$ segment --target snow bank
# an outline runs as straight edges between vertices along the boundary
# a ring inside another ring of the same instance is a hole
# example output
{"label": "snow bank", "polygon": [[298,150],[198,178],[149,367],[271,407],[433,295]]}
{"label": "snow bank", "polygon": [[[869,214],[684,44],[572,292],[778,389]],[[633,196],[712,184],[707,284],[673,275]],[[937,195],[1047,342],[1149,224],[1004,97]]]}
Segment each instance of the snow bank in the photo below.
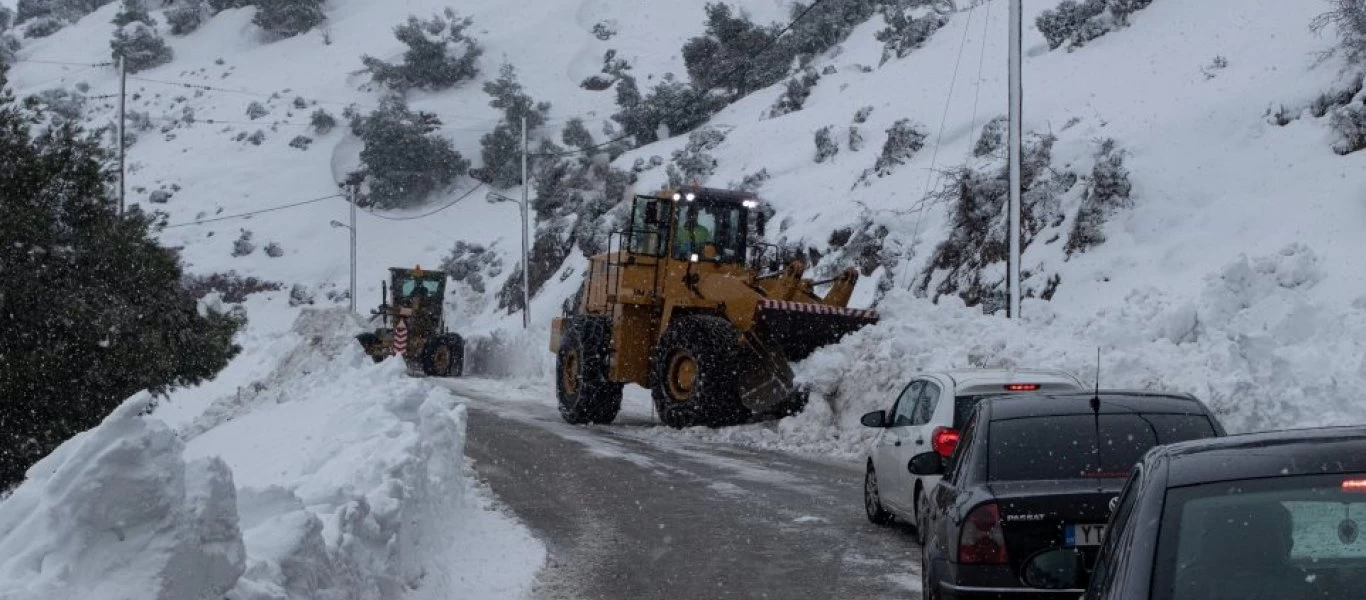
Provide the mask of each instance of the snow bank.
{"label": "snow bank", "polygon": [[[516,523],[493,511],[468,483],[464,455],[465,410],[449,391],[408,376],[399,359],[374,365],[351,338],[360,328],[346,310],[304,310],[288,335],[295,343],[269,375],[211,403],[203,416],[186,425],[179,435],[159,419],[144,416],[151,398],[135,396],[97,428],[74,438],[30,471],[29,478],[0,508],[0,599],[72,598],[96,592],[102,598],[273,600],[286,598],[387,599],[418,595],[435,598],[477,594],[480,598],[519,597],[543,560],[545,550]],[[467,543],[490,549],[486,556],[471,556]]]}
{"label": "snow bank", "polygon": [[244,572],[245,560],[231,471],[220,458],[185,459],[183,444],[163,422],[138,416],[149,407],[150,396],[141,394],[128,400],[99,426],[70,440],[29,470],[27,479],[0,507],[0,598],[10,599],[117,598],[140,598],[173,600],[222,597]]}
{"label": "snow bank", "polygon": [[1121,304],[1090,313],[1062,314],[1052,303],[1026,300],[1019,322],[983,314],[945,297],[938,306],[904,292],[891,293],[880,306],[883,322],[847,336],[841,344],[824,348],[796,367],[798,378],[813,387],[812,403],[804,413],[778,422],[718,430],[695,428],[680,433],[688,437],[853,458],[859,456],[875,432],[860,426],[857,419],[866,411],[889,408],[895,394],[913,372],[963,367],[1028,366],[1062,368],[1094,383],[1096,348],[1102,350],[1101,385],[1108,388],[1135,388],[1193,393],[1209,404],[1232,432],[1366,422],[1366,404],[1359,402],[1366,379],[1366,295],[1344,305],[1325,303],[1316,288],[1324,278],[1318,255],[1304,245],[1291,245],[1269,256],[1241,257],[1207,278],[1197,300],[1184,300],[1151,288],[1133,289]]}

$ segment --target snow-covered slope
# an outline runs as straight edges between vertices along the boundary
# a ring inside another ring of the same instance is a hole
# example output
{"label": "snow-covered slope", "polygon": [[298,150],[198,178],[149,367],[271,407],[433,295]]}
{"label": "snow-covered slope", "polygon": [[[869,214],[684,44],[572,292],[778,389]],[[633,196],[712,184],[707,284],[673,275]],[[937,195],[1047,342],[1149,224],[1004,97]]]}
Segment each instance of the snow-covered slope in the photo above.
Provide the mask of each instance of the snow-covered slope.
{"label": "snow-covered slope", "polygon": [[[812,65],[824,74],[801,111],[764,119],[782,86],[757,91],[711,119],[727,138],[710,152],[719,162],[708,183],[722,186],[765,168],[771,177],[760,190],[778,211],[770,236],[826,252],[832,230],[866,221],[889,229],[882,252],[895,258],[863,283],[856,297],[871,302],[877,280],[895,289],[886,299],[887,322],[816,358],[801,370],[823,392],[841,391],[790,424],[744,428],[732,435],[799,446],[817,438],[839,437],[852,450],[859,439],[853,413],[880,401],[906,370],[996,360],[1068,367],[1089,375],[1087,359],[1099,345],[1113,357],[1106,383],[1186,389],[1214,401],[1237,428],[1256,428],[1366,419],[1345,383],[1362,372],[1363,348],[1346,336],[1361,316],[1366,278],[1356,243],[1366,232],[1366,153],[1335,156],[1327,119],[1300,113],[1319,95],[1349,80],[1341,56],[1322,56],[1334,39],[1310,32],[1309,21],[1329,5],[1316,0],[1156,1],[1131,17],[1131,24],[1073,51],[1048,51],[1040,32],[1026,26],[1026,130],[1055,135],[1051,169],[1082,175],[1082,182],[1059,197],[1060,220],[1026,251],[1024,263],[1036,291],[1050,275],[1061,279],[1052,303],[1029,303],[1026,323],[1012,327],[948,300],[935,307],[903,296],[949,232],[952,205],[923,201],[953,167],[991,168],[1000,158],[970,156],[983,124],[1005,111],[1006,0],[963,4],[923,47],[882,65],[877,16]],[[163,206],[173,224],[258,210],[336,193],[338,178],[356,164],[359,143],[341,126],[303,151],[288,146],[313,109],[378,103],[359,70],[361,53],[391,59],[403,49],[389,31],[410,14],[432,15],[447,2],[330,0],[324,29],[271,43],[249,22],[253,8],[225,11],[185,38],[169,38],[178,58],[131,81],[132,109],[170,118],[190,105],[198,122],[142,133],[130,152],[131,201],[172,182],[182,188]],[[552,102],[551,128],[582,116],[595,136],[614,109],[612,91],[588,92],[577,84],[600,69],[603,52],[616,48],[645,87],[664,72],[683,73],[680,45],[704,29],[701,5],[657,0],[623,3],[604,0],[472,0],[458,5],[486,50],[480,64],[485,79],[509,61],[533,98]],[[264,214],[165,230],[166,243],[182,247],[191,271],[202,273],[230,270],[286,283],[285,290],[253,296],[247,304],[253,323],[246,352],[218,382],[175,397],[177,403],[266,375],[265,344],[292,322],[285,292],[296,282],[322,292],[346,287],[346,234],[327,223],[347,216],[344,202],[334,199]],[[482,190],[446,210],[421,219],[398,221],[360,215],[360,307],[375,304],[386,266],[437,263],[457,239],[492,246],[508,265],[486,287],[495,291],[518,260],[517,206],[488,203]],[[458,294],[457,329],[499,338],[498,374],[544,377],[551,358],[545,349],[546,323],[573,289],[583,263],[575,256],[533,302],[532,331],[520,332],[520,315],[502,315],[490,295]],[[1101,139],[1115,139],[1130,173],[1133,205],[1109,217],[1103,244],[1069,257],[1047,234],[1067,239]],[[441,114],[447,134],[466,157],[478,157],[478,138],[498,120],[476,81],[442,92],[412,94],[412,106]],[[19,57],[85,63],[107,60],[112,4],[48,38],[26,42]],[[94,96],[116,90],[111,70],[19,62],[12,75],[23,93],[86,81]],[[909,118],[929,133],[926,147],[889,175],[856,183],[877,158],[888,126]],[[737,0],[759,23],[786,18],[789,3],[780,0]],[[683,147],[686,135],[633,150],[615,162],[621,168]],[[278,241],[284,256],[229,256],[243,228],[259,247]],[[830,125],[841,150],[830,161],[815,163],[814,131]],[[849,149],[845,134],[863,107],[870,107],[861,150]],[[429,201],[429,209],[448,205],[473,185],[465,179]],[[1312,263],[1312,277],[1282,277],[1282,262]],[[664,167],[642,171],[639,190],[664,183]],[[244,114],[249,101],[265,103],[271,114],[251,123]],[[1026,23],[1056,0],[1025,0]],[[591,32],[596,22],[611,22],[619,34],[602,41]],[[267,133],[260,147],[234,139],[259,128]],[[1281,127],[1268,116],[1284,107],[1297,119]],[[91,119],[108,123],[113,104],[106,99]],[[838,368],[855,356],[876,373]],[[1159,332],[1169,322],[1204,336]],[[149,81],[191,83],[213,89],[185,88]],[[291,108],[294,97],[305,98],[307,109]]]}

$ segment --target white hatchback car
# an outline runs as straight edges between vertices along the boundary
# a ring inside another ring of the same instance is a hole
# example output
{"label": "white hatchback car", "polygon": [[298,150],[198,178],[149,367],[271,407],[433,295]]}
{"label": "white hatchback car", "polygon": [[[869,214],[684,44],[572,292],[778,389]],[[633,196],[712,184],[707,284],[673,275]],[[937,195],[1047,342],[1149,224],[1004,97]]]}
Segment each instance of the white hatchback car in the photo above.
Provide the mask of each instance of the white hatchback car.
{"label": "white hatchback car", "polygon": [[903,389],[890,409],[870,412],[862,416],[862,425],[882,429],[867,452],[864,492],[864,503],[868,519],[875,524],[887,524],[895,517],[914,525],[918,542],[924,543],[924,495],[938,482],[939,476],[917,476],[910,473],[908,465],[913,456],[932,450],[946,458],[950,456],[959,439],[959,433],[979,401],[988,396],[1037,392],[1082,390],[1086,387],[1073,376],[1062,371],[1039,369],[964,369],[915,375]]}

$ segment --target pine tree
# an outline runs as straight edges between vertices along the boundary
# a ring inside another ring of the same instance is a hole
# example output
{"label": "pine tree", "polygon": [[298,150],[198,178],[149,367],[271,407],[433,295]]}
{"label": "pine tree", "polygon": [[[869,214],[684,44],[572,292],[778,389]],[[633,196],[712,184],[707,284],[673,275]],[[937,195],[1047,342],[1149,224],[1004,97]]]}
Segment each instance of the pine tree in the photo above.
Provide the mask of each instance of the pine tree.
{"label": "pine tree", "polygon": [[282,37],[291,37],[308,31],[323,22],[325,18],[322,8],[323,0],[254,0],[258,10],[251,21],[259,27]]}
{"label": "pine tree", "polygon": [[134,22],[140,22],[153,25],[156,23],[151,18],[141,0],[123,0],[120,11],[114,16],[112,23],[121,27]]}
{"label": "pine tree", "polygon": [[433,192],[468,171],[469,162],[453,149],[451,141],[439,135],[440,120],[430,113],[412,112],[400,97],[385,98],[377,110],[366,116],[353,119],[351,125],[353,131],[365,144],[360,156],[367,179],[367,202],[383,208],[414,206]]}
{"label": "pine tree", "polygon": [[141,21],[135,21],[117,28],[111,41],[111,56],[116,61],[122,56],[128,72],[135,73],[170,62],[173,57],[172,51],[152,25]]}
{"label": "pine tree", "polygon": [[[127,397],[143,389],[159,393],[174,387],[196,384],[214,376],[239,350],[231,342],[241,320],[211,311],[201,315],[195,298],[183,287],[181,265],[175,251],[159,245],[153,234],[154,219],[134,207],[122,217],[115,213],[115,200],[107,195],[112,175],[104,166],[110,158],[97,137],[70,123],[36,129],[41,117],[18,105],[11,94],[0,92],[0,191],[0,266],[0,365],[0,490],[20,482],[27,468],[71,436],[96,425]],[[0,67],[0,90],[7,84],[4,67]]]}
{"label": "pine tree", "polygon": [[411,15],[406,23],[395,28],[395,37],[408,46],[403,57],[403,63],[395,65],[370,56],[363,56],[361,60],[376,82],[396,91],[403,91],[414,88],[437,90],[448,88],[460,82],[474,78],[478,73],[477,61],[483,51],[474,38],[465,32],[474,22],[468,17],[462,19],[450,8],[444,14],[425,21]]}

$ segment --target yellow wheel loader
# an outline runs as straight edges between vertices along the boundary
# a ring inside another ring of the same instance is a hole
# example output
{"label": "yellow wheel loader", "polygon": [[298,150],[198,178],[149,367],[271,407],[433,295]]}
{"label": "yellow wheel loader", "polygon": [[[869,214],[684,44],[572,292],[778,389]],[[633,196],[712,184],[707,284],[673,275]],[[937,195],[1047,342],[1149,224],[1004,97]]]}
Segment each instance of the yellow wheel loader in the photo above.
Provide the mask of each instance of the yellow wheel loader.
{"label": "yellow wheel loader", "polygon": [[[382,298],[380,306],[371,312],[372,318],[383,318],[383,324],[374,331],[360,334],[357,339],[367,353],[377,363],[392,355],[402,355],[410,370],[420,369],[427,376],[447,377],[458,376],[463,373],[464,343],[461,336],[447,331],[444,319],[444,299],[447,276],[443,271],[424,270],[418,266],[412,269],[390,268],[390,282],[381,282]],[[389,303],[389,291],[393,293],[393,304]]]}
{"label": "yellow wheel loader", "polygon": [[764,262],[778,263],[777,247],[751,242],[751,230],[762,236],[763,218],[756,196],[740,192],[694,187],[634,197],[628,228],[610,234],[606,253],[591,258],[585,282],[567,314],[552,321],[550,348],[557,355],[556,380],[559,411],[567,423],[611,423],[619,411],[624,383],[635,383],[651,390],[658,418],[671,427],[732,425],[754,418],[798,413],[805,405],[806,395],[794,386],[790,362],[805,358],[815,350],[879,319],[874,310],[846,308],[859,275],[853,268],[828,281],[803,279],[804,263],[797,259],[769,273],[761,273]]}

